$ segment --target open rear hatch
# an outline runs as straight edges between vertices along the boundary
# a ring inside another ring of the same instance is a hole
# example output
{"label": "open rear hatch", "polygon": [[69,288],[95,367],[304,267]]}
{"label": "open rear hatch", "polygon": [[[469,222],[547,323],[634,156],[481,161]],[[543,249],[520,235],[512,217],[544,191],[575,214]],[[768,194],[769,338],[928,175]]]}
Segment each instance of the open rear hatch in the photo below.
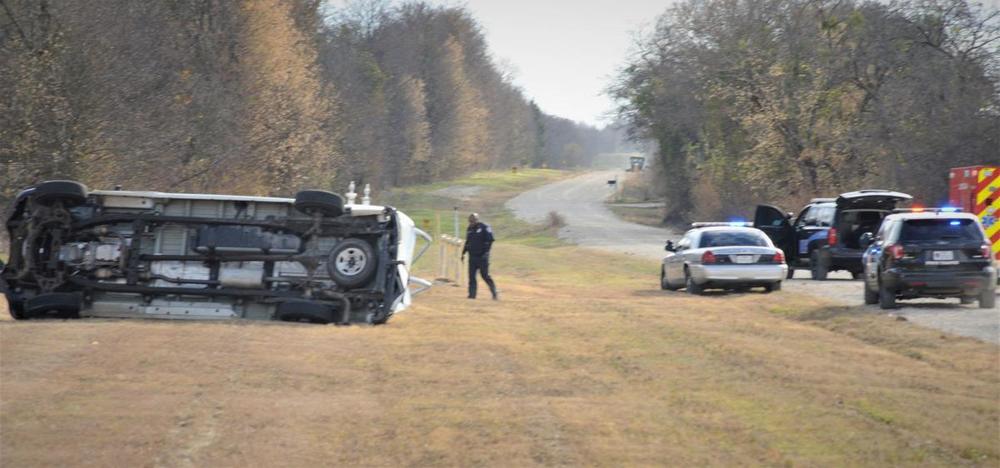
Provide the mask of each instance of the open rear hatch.
{"label": "open rear hatch", "polygon": [[895,209],[898,203],[913,199],[910,195],[904,193],[886,190],[863,190],[845,193],[838,196],[836,202],[839,209],[843,210],[860,209],[891,210]]}

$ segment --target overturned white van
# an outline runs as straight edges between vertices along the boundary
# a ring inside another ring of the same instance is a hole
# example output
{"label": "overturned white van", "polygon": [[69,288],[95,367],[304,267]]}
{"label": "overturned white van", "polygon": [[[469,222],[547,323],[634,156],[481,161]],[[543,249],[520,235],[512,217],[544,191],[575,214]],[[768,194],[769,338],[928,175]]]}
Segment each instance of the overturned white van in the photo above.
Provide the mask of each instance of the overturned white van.
{"label": "overturned white van", "polygon": [[0,272],[0,285],[15,319],[49,318],[112,317],[182,319],[241,319],[381,324],[411,304],[411,281],[426,287],[426,282],[410,276],[410,268],[428,246],[415,253],[418,236],[429,244],[432,238],[415,227],[411,218],[391,207],[346,203],[340,195],[318,190],[301,191],[293,198],[284,198],[129,191],[91,191],[74,181],[47,181],[25,189],[16,198],[5,221],[11,244],[9,261]]}

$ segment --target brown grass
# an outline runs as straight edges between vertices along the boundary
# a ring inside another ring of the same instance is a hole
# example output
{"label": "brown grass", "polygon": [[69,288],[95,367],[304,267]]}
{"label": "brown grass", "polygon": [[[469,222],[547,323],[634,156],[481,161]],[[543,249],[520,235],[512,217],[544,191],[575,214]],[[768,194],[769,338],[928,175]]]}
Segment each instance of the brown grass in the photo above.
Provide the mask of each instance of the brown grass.
{"label": "brown grass", "polygon": [[500,242],[493,265],[503,301],[468,301],[461,288],[443,285],[418,298],[417,306],[380,327],[341,327],[253,323],[196,323],[98,320],[0,323],[0,465],[180,466],[429,465],[868,465],[997,465],[1000,461],[1000,375],[998,346],[946,335],[861,310],[833,308],[817,299],[787,293],[692,296],[657,289],[656,264],[567,247]]}

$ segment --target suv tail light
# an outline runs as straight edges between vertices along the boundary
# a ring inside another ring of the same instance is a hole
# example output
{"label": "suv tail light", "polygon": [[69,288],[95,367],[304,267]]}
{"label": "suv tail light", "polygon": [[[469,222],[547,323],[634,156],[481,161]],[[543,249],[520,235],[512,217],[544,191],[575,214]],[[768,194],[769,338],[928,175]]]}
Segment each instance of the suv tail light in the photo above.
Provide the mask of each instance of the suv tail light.
{"label": "suv tail light", "polygon": [[990,245],[985,244],[981,246],[981,251],[980,255],[982,258],[989,259],[989,258],[991,254],[991,249]]}
{"label": "suv tail light", "polygon": [[832,246],[837,244],[838,238],[838,236],[837,229],[832,227],[828,230],[828,245]]}
{"label": "suv tail light", "polygon": [[782,264],[786,262],[784,256],[783,251],[779,249],[773,257],[773,262],[778,264]]}
{"label": "suv tail light", "polygon": [[717,259],[713,252],[709,251],[707,251],[702,254],[701,260],[703,264],[712,264],[716,263]]}
{"label": "suv tail light", "polygon": [[890,254],[893,259],[898,260],[903,258],[905,252],[903,246],[899,244],[893,244],[887,248],[887,252]]}

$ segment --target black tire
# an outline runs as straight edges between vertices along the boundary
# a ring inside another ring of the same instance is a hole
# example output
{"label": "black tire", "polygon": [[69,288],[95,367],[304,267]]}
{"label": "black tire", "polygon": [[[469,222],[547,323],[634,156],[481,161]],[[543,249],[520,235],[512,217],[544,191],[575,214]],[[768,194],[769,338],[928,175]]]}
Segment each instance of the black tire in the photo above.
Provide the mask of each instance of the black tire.
{"label": "black tire", "polygon": [[696,295],[702,295],[704,292],[704,287],[696,283],[690,275],[691,274],[686,274],[686,290],[689,294]]}
{"label": "black tire", "polygon": [[12,318],[16,320],[23,320],[27,318],[24,313],[24,304],[17,296],[7,293],[9,294],[4,294],[8,304],[9,313]]}
{"label": "black tire", "polygon": [[304,190],[297,193],[295,198],[294,207],[299,211],[305,214],[312,216],[318,213],[326,217],[340,217],[344,212],[344,199],[339,195],[328,191],[312,190]]}
{"label": "black tire", "polygon": [[30,197],[37,203],[48,206],[60,202],[66,207],[71,207],[80,205],[86,202],[88,191],[85,185],[78,182],[65,180],[56,180],[43,182],[35,186],[34,190],[31,192]]}
{"label": "black tire", "polygon": [[883,286],[880,286],[878,295],[879,301],[879,305],[881,309],[892,309],[896,308],[896,296],[894,291],[891,291],[887,288]]}
{"label": "black tire", "polygon": [[773,283],[764,286],[765,292],[769,293],[782,290],[782,283],[783,282],[780,281]]}
{"label": "black tire", "polygon": [[25,318],[61,318],[66,319],[75,318],[79,318],[79,313],[81,308],[82,298],[79,293],[48,293],[39,295],[27,300],[21,314]]}
{"label": "black tire", "polygon": [[275,317],[277,320],[289,322],[304,322],[322,324],[328,324],[335,321],[333,308],[326,304],[302,300],[297,300],[280,303],[277,307]]}
{"label": "black tire", "polygon": [[869,305],[879,304],[879,292],[871,290],[866,281],[864,285],[864,304]]}
{"label": "black tire", "polygon": [[814,250],[810,255],[810,262],[811,276],[813,280],[821,281],[825,281],[828,275],[829,269],[828,265],[821,259],[817,251]]}
{"label": "black tire", "polygon": [[339,243],[331,250],[326,264],[329,275],[340,286],[347,289],[359,287],[371,281],[377,270],[377,260],[374,250],[370,244],[362,239],[352,238],[346,238]]}
{"label": "black tire", "polygon": [[661,272],[660,283],[661,290],[670,290],[670,287],[666,280],[664,268],[661,268]]}
{"label": "black tire", "polygon": [[977,302],[978,298],[973,296],[961,296],[960,299],[960,304],[966,305],[971,304]]}
{"label": "black tire", "polygon": [[996,290],[991,288],[990,289],[986,289],[980,294],[979,301],[979,308],[986,309],[992,309],[996,307]]}
{"label": "black tire", "polygon": [[863,279],[864,277],[864,273],[859,271],[851,271],[852,279],[856,280]]}

